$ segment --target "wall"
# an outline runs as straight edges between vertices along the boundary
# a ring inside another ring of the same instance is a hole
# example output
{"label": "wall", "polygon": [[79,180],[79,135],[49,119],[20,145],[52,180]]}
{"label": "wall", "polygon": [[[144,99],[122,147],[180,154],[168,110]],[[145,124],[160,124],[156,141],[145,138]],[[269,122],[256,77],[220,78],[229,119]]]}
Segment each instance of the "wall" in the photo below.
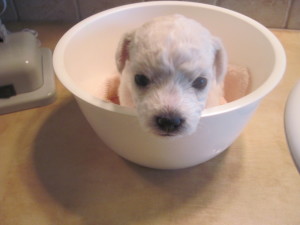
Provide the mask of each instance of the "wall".
{"label": "wall", "polygon": [[[9,21],[48,21],[71,22],[77,22],[91,15],[103,10],[117,6],[135,2],[144,2],[141,0],[7,0],[8,7],[2,18],[4,22]],[[300,29],[300,0],[193,0],[196,2],[206,3],[216,5],[237,11],[249,16],[270,28],[296,29]]]}

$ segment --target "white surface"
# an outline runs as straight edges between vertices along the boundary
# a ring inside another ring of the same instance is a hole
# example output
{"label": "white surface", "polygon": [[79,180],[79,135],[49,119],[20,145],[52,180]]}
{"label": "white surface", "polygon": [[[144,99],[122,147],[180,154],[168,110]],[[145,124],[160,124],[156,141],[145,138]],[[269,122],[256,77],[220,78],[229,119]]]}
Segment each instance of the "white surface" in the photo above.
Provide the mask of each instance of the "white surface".
{"label": "white surface", "polygon": [[[270,31],[252,19],[232,11],[214,6],[188,2],[157,1],[157,2],[140,3],[120,7],[99,13],[79,23],[66,33],[59,42],[54,52],[54,68],[59,79],[77,98],[79,105],[87,119],[96,132],[109,147],[123,157],[127,159],[142,165],[155,168],[171,169],[189,167],[207,161],[227,149],[239,135],[258,105],[261,99],[273,89],[282,78],[286,64],[284,51],[280,43]],[[193,135],[177,139],[161,138],[144,132],[140,127],[134,110],[126,108],[99,100],[94,95],[94,91],[102,80],[115,71],[114,54],[119,39],[123,33],[136,27],[154,17],[175,13],[179,13],[197,20],[205,26],[215,35],[221,38],[228,52],[231,63],[247,66],[251,72],[251,93],[240,99],[224,105],[208,109],[204,111],[197,130]]]}
{"label": "white surface", "polygon": [[18,94],[9,98],[0,99],[0,114],[4,114],[18,111],[36,107],[43,106],[51,103],[55,100],[56,90],[55,83],[55,79],[52,62],[52,53],[50,49],[46,48],[40,48],[39,50],[41,53],[41,57],[39,61],[41,64],[42,72],[38,75],[42,78],[43,82],[39,88],[29,92]]}
{"label": "white surface", "polygon": [[298,82],[289,95],[285,110],[285,128],[286,136],[290,150],[294,160],[294,161],[300,173],[300,81],[298,81]]}
{"label": "white surface", "polygon": [[31,92],[40,88],[43,84],[43,75],[42,77],[43,70],[41,62],[42,55],[39,46],[39,41],[34,35],[29,32],[17,32],[15,33],[8,34],[5,38],[3,43],[0,42],[0,86],[13,85],[16,92],[18,94]]}

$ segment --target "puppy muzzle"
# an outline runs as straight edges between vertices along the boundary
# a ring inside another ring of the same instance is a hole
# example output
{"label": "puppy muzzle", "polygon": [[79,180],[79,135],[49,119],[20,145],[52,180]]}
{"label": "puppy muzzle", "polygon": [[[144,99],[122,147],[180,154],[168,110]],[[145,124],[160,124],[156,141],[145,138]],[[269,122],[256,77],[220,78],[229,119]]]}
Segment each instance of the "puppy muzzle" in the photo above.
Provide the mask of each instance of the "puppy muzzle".
{"label": "puppy muzzle", "polygon": [[158,130],[160,135],[165,136],[174,136],[178,134],[183,130],[185,122],[185,119],[178,113],[174,111],[169,111],[168,113],[164,112],[154,116],[153,118],[155,126],[155,130],[156,128]]}

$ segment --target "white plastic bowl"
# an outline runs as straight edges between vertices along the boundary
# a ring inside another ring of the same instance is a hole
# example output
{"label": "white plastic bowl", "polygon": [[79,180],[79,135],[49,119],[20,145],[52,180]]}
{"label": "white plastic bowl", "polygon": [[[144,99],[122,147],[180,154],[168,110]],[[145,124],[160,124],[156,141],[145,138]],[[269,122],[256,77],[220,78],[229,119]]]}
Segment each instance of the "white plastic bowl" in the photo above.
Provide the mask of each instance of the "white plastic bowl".
{"label": "white plastic bowl", "polygon": [[285,116],[284,114],[285,122],[285,132],[290,151],[294,160],[296,166],[300,174],[300,138],[299,140],[300,134],[300,107],[299,103],[300,95],[300,81],[297,82],[297,83],[290,93],[285,107]]}
{"label": "white plastic bowl", "polygon": [[[206,161],[216,156],[230,146],[239,135],[263,97],[269,93],[279,82],[284,74],[286,62],[285,53],[280,43],[270,31],[255,21],[241,14],[219,7],[197,3],[186,2],[158,1],[127,5],[111,9],[92,16],[79,23],[72,28],[61,38],[54,51],[54,68],[59,79],[68,90],[73,93],[82,111],[92,127],[107,146],[121,156],[131,161],[144,166],[163,169],[173,169],[189,167]],[[110,103],[104,102],[95,96],[104,79],[115,71],[114,55],[117,44],[122,34],[134,28],[156,16],[178,13],[197,20],[209,29],[215,36],[219,36],[223,41],[228,52],[231,63],[247,66],[251,72],[251,92],[246,96],[227,104],[205,110],[199,124],[197,131],[192,135],[180,138],[167,138],[157,137],[144,131],[140,126],[134,110]]]}

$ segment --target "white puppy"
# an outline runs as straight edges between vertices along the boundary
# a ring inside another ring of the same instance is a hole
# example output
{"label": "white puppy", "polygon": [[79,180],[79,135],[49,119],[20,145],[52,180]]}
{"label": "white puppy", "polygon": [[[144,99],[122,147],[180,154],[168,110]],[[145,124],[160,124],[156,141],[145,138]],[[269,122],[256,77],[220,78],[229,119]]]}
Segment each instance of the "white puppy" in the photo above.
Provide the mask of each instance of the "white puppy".
{"label": "white puppy", "polygon": [[218,105],[223,95],[223,82],[227,67],[227,56],[220,40],[212,36],[208,30],[195,21],[180,15],[172,15],[170,16],[158,17],[146,23],[132,32],[125,34],[119,44],[116,54],[116,61],[117,67],[121,75],[118,93],[121,106],[136,107],[138,115],[142,125],[156,135],[167,136],[180,136],[193,133],[198,125],[202,110],[206,107]]}

